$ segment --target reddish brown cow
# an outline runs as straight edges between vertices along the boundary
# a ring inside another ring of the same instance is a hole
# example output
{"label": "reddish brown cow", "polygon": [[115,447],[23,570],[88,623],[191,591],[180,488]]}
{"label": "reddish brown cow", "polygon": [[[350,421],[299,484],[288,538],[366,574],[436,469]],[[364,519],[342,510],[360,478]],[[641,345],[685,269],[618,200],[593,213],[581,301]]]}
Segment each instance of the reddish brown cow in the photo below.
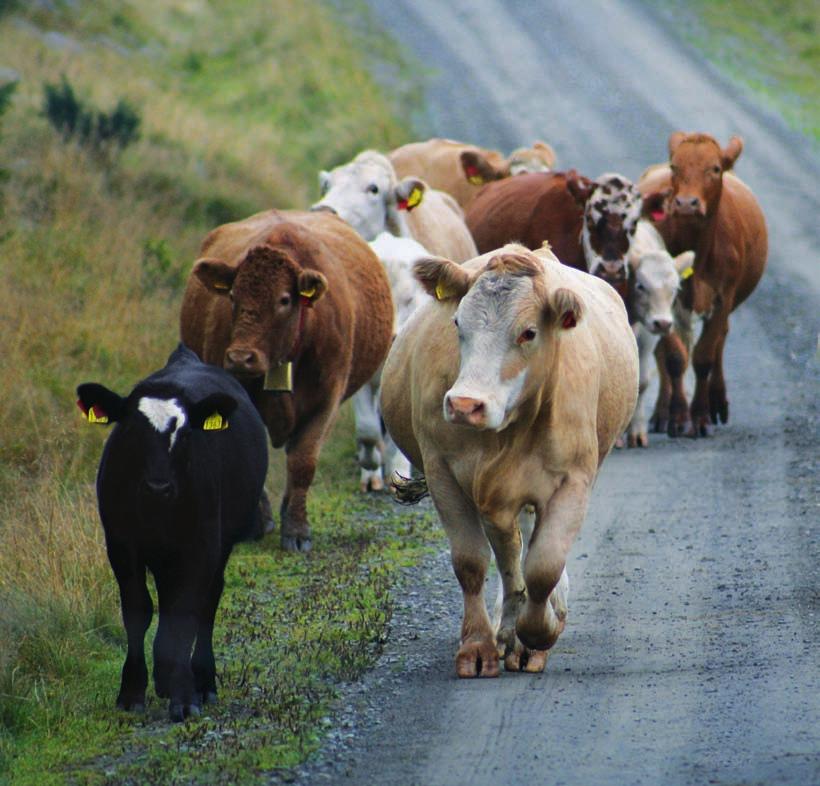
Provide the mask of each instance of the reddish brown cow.
{"label": "reddish brown cow", "polygon": [[624,297],[627,274],[627,257],[641,211],[641,195],[628,179],[618,174],[607,173],[592,181],[572,171],[523,175],[487,184],[467,210],[466,221],[480,253],[486,253],[509,242],[518,242],[535,251],[547,240],[558,258],[566,265],[595,274],[611,283]]}
{"label": "reddish brown cow", "polygon": [[[714,138],[706,134],[675,132],[669,138],[670,165],[654,167],[645,173],[638,186],[669,251],[674,255],[690,249],[695,251],[694,273],[684,283],[679,298],[682,308],[678,328],[684,343],[691,347],[691,318],[693,313],[704,317],[704,327],[691,355],[696,378],[696,387],[689,413],[684,406],[675,406],[674,401],[685,400],[682,377],[687,358],[683,348],[667,353],[666,362],[661,362],[662,385],[654,420],[655,427],[667,421],[670,435],[682,433],[691,416],[690,435],[707,436],[711,424],[728,422],[729,411],[723,367],[723,351],[728,329],[729,314],[753,292],[764,271],[768,249],[767,232],[764,216],[751,190],[730,171],[743,149],[742,139],[734,136],[723,150]],[[674,398],[670,409],[669,398],[674,386]],[[670,387],[670,371],[675,385]]]}
{"label": "reddish brown cow", "polygon": [[365,241],[339,217],[329,212],[270,211],[215,229],[206,237],[187,284],[181,311],[181,339],[207,363],[223,366],[241,379],[265,421],[273,447],[285,446],[287,457],[287,484],[281,507],[281,541],[286,550],[308,551],[312,542],[306,511],[306,495],[315,473],[318,454],[342,401],[351,396],[378,370],[388,351],[392,334],[393,312],[389,283],[381,263]]}

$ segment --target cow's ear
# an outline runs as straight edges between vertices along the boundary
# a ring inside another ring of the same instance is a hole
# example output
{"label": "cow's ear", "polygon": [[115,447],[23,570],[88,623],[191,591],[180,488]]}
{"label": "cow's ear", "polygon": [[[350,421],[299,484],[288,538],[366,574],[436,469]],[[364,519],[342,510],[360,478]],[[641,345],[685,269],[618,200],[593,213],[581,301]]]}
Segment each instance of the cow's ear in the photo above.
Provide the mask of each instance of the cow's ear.
{"label": "cow's ear", "polygon": [[328,288],[328,282],[325,276],[321,272],[311,269],[305,268],[298,275],[297,283],[298,293],[301,299],[311,306],[323,296]]}
{"label": "cow's ear", "polygon": [[547,318],[558,330],[566,330],[574,328],[582,319],[584,314],[583,303],[577,294],[566,288],[558,288],[549,295],[546,313]]}
{"label": "cow's ear", "polygon": [[77,405],[89,423],[106,424],[117,422],[124,417],[126,410],[126,400],[104,386],[97,383],[85,383],[78,386],[77,391],[78,398]]}
{"label": "cow's ear", "polygon": [[207,431],[221,431],[227,429],[230,417],[239,405],[233,396],[223,393],[216,393],[208,396],[188,408],[188,415],[191,428]]}
{"label": "cow's ear", "polygon": [[672,159],[676,150],[682,141],[686,138],[687,134],[681,131],[676,131],[671,134],[668,141],[668,147],[669,159]]}
{"label": "cow's ear", "polygon": [[662,221],[666,216],[665,206],[666,200],[671,192],[671,188],[666,190],[652,193],[643,196],[642,200],[641,217],[656,222]]}
{"label": "cow's ear", "polygon": [[578,174],[576,170],[572,169],[567,172],[566,177],[566,185],[567,189],[579,206],[584,207],[595,188],[595,183],[587,178]]}
{"label": "cow's ear", "polygon": [[413,177],[406,177],[396,187],[394,192],[397,208],[401,210],[411,211],[417,207],[422,201],[427,187],[425,183],[417,178]]}
{"label": "cow's ear", "polygon": [[743,149],[743,141],[741,137],[735,135],[731,137],[726,147],[722,150],[721,163],[724,171],[731,170]]}
{"label": "cow's ear", "polygon": [[538,157],[548,169],[553,169],[556,159],[556,154],[553,148],[548,144],[541,141],[535,141],[532,146],[534,150],[538,152]]}
{"label": "cow's ear", "polygon": [[330,188],[331,182],[331,177],[330,172],[325,170],[321,170],[318,175],[320,194],[322,197],[326,195]]}
{"label": "cow's ear", "polygon": [[459,265],[444,258],[433,257],[417,260],[413,266],[413,272],[415,277],[428,294],[440,301],[452,299],[460,300],[469,289],[473,282],[473,277]]}
{"label": "cow's ear", "polygon": [[481,185],[485,183],[500,179],[509,175],[509,168],[500,169],[493,166],[487,158],[478,150],[465,150],[460,155],[460,162],[464,175],[469,182],[474,185]]}
{"label": "cow's ear", "polygon": [[693,266],[695,258],[695,252],[691,250],[687,250],[676,256],[673,259],[674,266],[681,279],[684,280],[693,274]]}
{"label": "cow's ear", "polygon": [[237,269],[220,260],[204,258],[197,261],[194,265],[192,272],[208,290],[218,294],[227,295],[230,291],[237,273]]}

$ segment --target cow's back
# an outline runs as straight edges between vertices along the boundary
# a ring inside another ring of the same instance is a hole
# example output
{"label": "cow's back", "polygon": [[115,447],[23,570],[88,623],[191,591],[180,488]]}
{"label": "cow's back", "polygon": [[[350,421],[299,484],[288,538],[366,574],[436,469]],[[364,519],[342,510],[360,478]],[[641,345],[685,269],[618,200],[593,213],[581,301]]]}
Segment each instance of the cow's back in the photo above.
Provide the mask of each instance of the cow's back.
{"label": "cow's back", "polygon": [[486,184],[466,211],[466,223],[476,243],[479,253],[486,253],[510,242],[517,242],[532,250],[538,250],[546,240],[561,263],[582,270],[586,269],[580,238],[582,226],[582,209],[567,188],[567,178],[563,172],[523,174]]}
{"label": "cow's back", "polygon": [[435,138],[426,141],[406,144],[390,152],[389,157],[399,178],[414,176],[423,179],[433,188],[449,193],[460,206],[464,207],[471,202],[479,190],[479,186],[471,184],[464,173],[461,162],[461,153],[467,150],[477,150],[497,167],[503,167],[505,163],[503,156],[498,152],[479,148],[449,139]]}
{"label": "cow's back", "polygon": [[407,222],[414,239],[435,255],[443,257],[459,263],[475,257],[478,253],[472,236],[464,220],[464,213],[454,198],[449,194],[436,189],[427,189],[420,205],[408,214]]}

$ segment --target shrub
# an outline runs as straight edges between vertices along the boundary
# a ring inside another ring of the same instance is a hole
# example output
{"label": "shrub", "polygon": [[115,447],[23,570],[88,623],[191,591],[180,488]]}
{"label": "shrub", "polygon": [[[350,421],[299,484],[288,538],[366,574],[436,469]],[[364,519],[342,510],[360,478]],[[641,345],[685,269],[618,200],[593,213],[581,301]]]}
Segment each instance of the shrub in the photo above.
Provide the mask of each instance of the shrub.
{"label": "shrub", "polygon": [[143,244],[141,281],[143,292],[147,294],[153,293],[160,289],[170,290],[171,293],[178,293],[184,281],[184,271],[175,263],[168,242],[163,239],[149,239]]}
{"label": "shrub", "polygon": [[123,99],[119,100],[114,109],[109,114],[85,105],[82,100],[77,97],[73,88],[64,75],[59,84],[45,83],[44,113],[52,125],[63,137],[66,142],[75,138],[83,145],[97,152],[109,151],[116,147],[123,149],[139,138],[139,130],[141,119],[136,109]]}

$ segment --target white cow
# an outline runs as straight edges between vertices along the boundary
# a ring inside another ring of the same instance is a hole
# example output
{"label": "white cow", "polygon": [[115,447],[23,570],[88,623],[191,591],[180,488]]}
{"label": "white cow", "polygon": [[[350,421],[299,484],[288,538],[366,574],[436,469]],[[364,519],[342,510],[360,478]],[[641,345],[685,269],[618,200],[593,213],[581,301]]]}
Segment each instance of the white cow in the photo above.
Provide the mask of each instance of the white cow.
{"label": "white cow", "polygon": [[643,396],[649,384],[655,364],[653,352],[660,337],[671,330],[675,321],[673,314],[673,306],[681,279],[691,272],[695,255],[694,251],[686,251],[673,258],[666,249],[663,239],[651,223],[642,219],[637,224],[635,236],[629,252],[629,264],[631,271],[629,279],[628,306],[630,322],[638,344],[640,363],[640,377],[639,394],[634,414],[628,428],[628,446],[633,447],[648,447],[647,421],[643,408]]}
{"label": "white cow", "polygon": [[[360,488],[364,493],[370,489],[377,491],[384,487],[384,477],[391,478],[394,473],[406,478],[411,476],[411,468],[409,462],[398,450],[389,433],[383,433],[378,402],[381,377],[381,370],[353,396],[353,402],[356,427],[357,455],[360,467]],[[429,251],[413,239],[396,237],[388,232],[382,232],[369,244],[385,267],[390,284],[395,311],[394,324],[394,335],[398,333],[414,310],[431,299],[413,276],[412,267],[415,260],[430,257]]]}
{"label": "white cow", "polygon": [[399,180],[389,159],[376,151],[366,150],[357,155],[351,162],[320,173],[321,198],[312,209],[330,208],[345,220],[367,241],[373,241],[380,232],[388,232],[398,237],[409,237],[418,241],[433,254],[445,256],[459,263],[478,254],[474,242],[464,220],[463,212],[451,195],[429,188],[421,179],[410,177]]}

